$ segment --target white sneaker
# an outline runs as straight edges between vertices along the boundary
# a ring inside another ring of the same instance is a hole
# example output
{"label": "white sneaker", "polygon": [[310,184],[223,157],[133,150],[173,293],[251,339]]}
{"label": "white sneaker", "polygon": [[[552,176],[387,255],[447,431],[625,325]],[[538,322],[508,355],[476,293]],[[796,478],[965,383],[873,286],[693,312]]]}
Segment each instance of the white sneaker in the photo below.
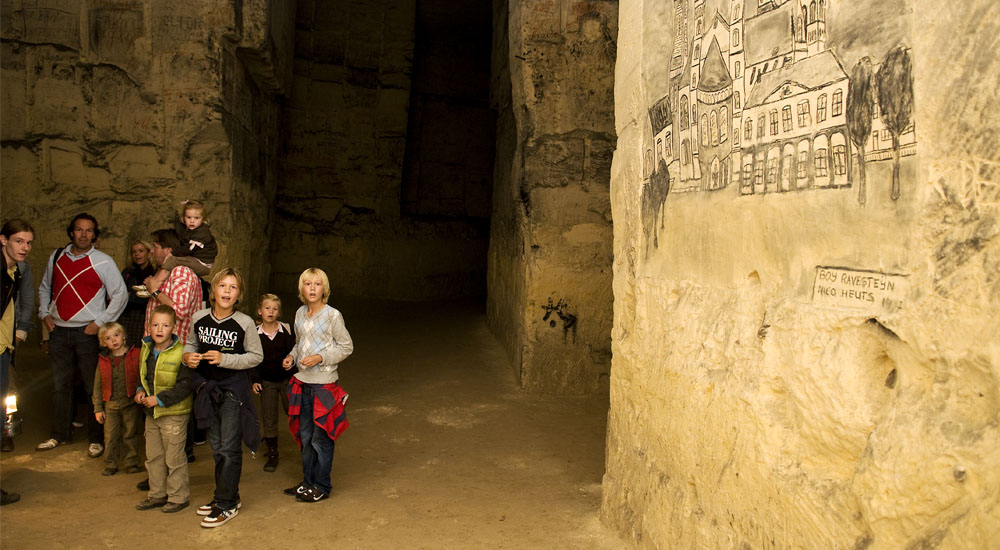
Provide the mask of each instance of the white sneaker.
{"label": "white sneaker", "polygon": [[97,443],[90,443],[88,450],[88,455],[92,458],[97,458],[101,456],[104,452],[104,448],[103,444]]}
{"label": "white sneaker", "polygon": [[40,451],[53,449],[61,444],[59,441],[53,438],[50,438],[40,443],[35,447],[36,451]]}
{"label": "white sneaker", "polygon": [[211,511],[200,523],[201,527],[208,528],[212,528],[220,526],[226,523],[238,514],[238,507],[236,507],[226,510],[214,507]]}
{"label": "white sneaker", "polygon": [[152,296],[148,290],[145,285],[135,285],[131,288],[136,291],[136,296],[140,298],[149,298]]}
{"label": "white sneaker", "polygon": [[[212,510],[215,505],[215,500],[207,504],[199,506],[196,510],[197,515],[202,516],[209,516]],[[237,510],[241,508],[242,504],[239,501],[236,506]]]}

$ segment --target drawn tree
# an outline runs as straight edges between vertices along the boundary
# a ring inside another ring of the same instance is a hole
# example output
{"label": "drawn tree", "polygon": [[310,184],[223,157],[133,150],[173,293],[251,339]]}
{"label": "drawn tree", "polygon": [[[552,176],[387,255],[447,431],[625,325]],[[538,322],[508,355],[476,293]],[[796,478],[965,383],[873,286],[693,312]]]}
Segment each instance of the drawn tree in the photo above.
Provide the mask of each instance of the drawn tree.
{"label": "drawn tree", "polygon": [[659,229],[663,228],[664,207],[670,184],[670,178],[667,165],[661,158],[657,167],[650,178],[650,182],[643,186],[641,201],[641,210],[644,232],[646,239],[645,247],[648,255],[650,236],[654,248],[658,248],[658,233],[657,222],[659,222]]}
{"label": "drawn tree", "polygon": [[897,46],[888,52],[875,77],[881,118],[892,138],[893,158],[891,200],[897,200],[900,195],[899,173],[900,155],[900,136],[911,124],[913,109],[913,82],[912,65],[908,49],[902,46]]}
{"label": "drawn tree", "polygon": [[872,67],[870,59],[866,56],[857,62],[853,70],[848,84],[847,111],[847,124],[852,140],[859,152],[858,156],[859,164],[859,187],[858,202],[863,207],[866,202],[866,181],[864,156],[865,152],[865,144],[871,129],[874,111],[874,98],[872,88]]}

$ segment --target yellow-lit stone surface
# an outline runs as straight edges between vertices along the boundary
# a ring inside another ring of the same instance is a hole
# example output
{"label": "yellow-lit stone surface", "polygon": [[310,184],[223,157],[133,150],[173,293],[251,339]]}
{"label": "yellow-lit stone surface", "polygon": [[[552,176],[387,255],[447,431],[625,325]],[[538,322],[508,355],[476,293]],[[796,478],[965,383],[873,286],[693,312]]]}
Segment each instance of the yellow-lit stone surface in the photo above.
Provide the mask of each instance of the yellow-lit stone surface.
{"label": "yellow-lit stone surface", "polygon": [[[621,2],[616,89],[617,148],[612,169],[612,203],[615,225],[613,362],[602,517],[642,548],[1000,548],[1000,228],[1000,145],[997,89],[1000,67],[992,54],[1000,27],[1000,7],[989,1],[959,3],[903,2],[888,20],[874,3],[829,2],[831,48],[838,44],[832,18],[859,34],[902,29],[914,66],[916,155],[902,157],[899,200],[891,199],[891,160],[867,163],[867,204],[859,206],[857,179],[850,187],[741,195],[737,183],[716,191],[669,192],[658,212],[642,202],[651,182],[643,168],[643,153],[654,140],[647,109],[662,96],[661,79],[675,34],[676,16],[648,2]],[[898,283],[898,302],[843,296],[845,273]],[[833,303],[815,299],[819,273],[837,273],[838,294]],[[869,21],[850,21],[849,11],[878,14]],[[879,63],[885,52],[872,50],[872,59]],[[850,75],[854,58],[842,66]]]}

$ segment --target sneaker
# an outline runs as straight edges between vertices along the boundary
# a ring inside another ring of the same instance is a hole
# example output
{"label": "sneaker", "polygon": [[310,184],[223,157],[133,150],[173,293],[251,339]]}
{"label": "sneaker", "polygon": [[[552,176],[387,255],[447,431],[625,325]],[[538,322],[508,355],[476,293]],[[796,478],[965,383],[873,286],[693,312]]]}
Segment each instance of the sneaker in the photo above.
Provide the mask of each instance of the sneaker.
{"label": "sneaker", "polygon": [[53,449],[61,444],[59,441],[53,438],[50,438],[40,443],[35,447],[36,451],[41,451]]}
{"label": "sneaker", "polygon": [[185,501],[181,503],[168,502],[163,506],[161,511],[164,513],[174,513],[184,509],[189,506],[189,501]]}
{"label": "sneaker", "polygon": [[296,499],[301,502],[317,502],[329,498],[329,495],[314,487],[305,489],[303,493],[296,495]]}
{"label": "sneaker", "polygon": [[293,487],[283,490],[284,494],[292,496],[296,496],[302,494],[306,491],[307,487],[305,485],[303,481],[297,485]]}
{"label": "sneaker", "polygon": [[201,521],[200,526],[207,528],[212,528],[220,526],[226,523],[238,514],[238,507],[234,507],[230,509],[226,510],[217,507],[213,507],[209,514]]}
{"label": "sneaker", "polygon": [[150,489],[149,480],[148,478],[136,484],[136,487],[138,490],[147,491]]}
{"label": "sneaker", "polygon": [[75,428],[80,428],[84,427],[84,423],[77,420],[73,420],[75,421],[72,421],[72,426]]}
{"label": "sneaker", "polygon": [[139,473],[143,471],[143,468],[137,465],[131,465],[126,468],[126,473],[129,474]]}
{"label": "sneaker", "polygon": [[199,441],[194,441],[193,444],[195,446],[200,446],[205,445],[207,441],[206,440],[203,440]]}
{"label": "sneaker", "polygon": [[101,456],[104,452],[104,448],[103,444],[99,443],[90,443],[88,450],[88,454],[90,458],[97,458]]}
{"label": "sneaker", "polygon": [[148,497],[135,505],[137,510],[148,510],[153,508],[160,507],[164,506],[167,502],[167,497],[152,498],[154,497]]}
{"label": "sneaker", "polygon": [[106,467],[102,472],[103,477],[104,476],[111,476],[116,474],[118,470],[116,467]]}
{"label": "sneaker", "polygon": [[148,290],[145,285],[135,285],[131,288],[136,291],[136,295],[141,298],[149,298],[152,296]]}
{"label": "sneaker", "polygon": [[[213,501],[207,504],[199,506],[195,513],[200,516],[207,516],[211,513],[212,509],[216,507],[216,503],[213,499]],[[238,500],[236,507],[237,510],[241,508],[242,506],[241,502]]]}

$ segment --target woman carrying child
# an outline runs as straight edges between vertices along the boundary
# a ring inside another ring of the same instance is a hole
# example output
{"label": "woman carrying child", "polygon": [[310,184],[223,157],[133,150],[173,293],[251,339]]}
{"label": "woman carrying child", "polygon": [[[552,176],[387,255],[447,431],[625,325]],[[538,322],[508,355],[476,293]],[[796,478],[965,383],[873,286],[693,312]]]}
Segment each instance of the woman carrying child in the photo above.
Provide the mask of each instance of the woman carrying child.
{"label": "woman carrying child", "polygon": [[303,304],[296,313],[295,320],[296,345],[283,362],[284,368],[289,369],[297,365],[298,370],[289,383],[289,425],[300,446],[303,465],[303,481],[296,486],[285,490],[285,494],[294,495],[301,502],[317,502],[328,498],[332,490],[331,470],[336,438],[348,425],[344,408],[348,396],[338,383],[338,364],[353,353],[353,343],[340,312],[327,304],[331,291],[327,274],[317,267],[304,270],[299,279],[299,297]]}
{"label": "woman carrying child", "polygon": [[213,450],[216,488],[211,502],[198,508],[198,514],[204,517],[200,526],[208,528],[221,526],[237,515],[240,507],[239,485],[242,467],[241,439],[251,451],[256,451],[260,441],[259,429],[247,371],[260,363],[263,357],[256,327],[252,318],[234,309],[242,297],[244,285],[242,276],[236,269],[226,268],[214,275],[211,287],[211,307],[193,314],[190,332],[184,350],[184,363],[197,370],[191,378],[196,392],[194,412],[199,427],[208,428],[208,439]]}

